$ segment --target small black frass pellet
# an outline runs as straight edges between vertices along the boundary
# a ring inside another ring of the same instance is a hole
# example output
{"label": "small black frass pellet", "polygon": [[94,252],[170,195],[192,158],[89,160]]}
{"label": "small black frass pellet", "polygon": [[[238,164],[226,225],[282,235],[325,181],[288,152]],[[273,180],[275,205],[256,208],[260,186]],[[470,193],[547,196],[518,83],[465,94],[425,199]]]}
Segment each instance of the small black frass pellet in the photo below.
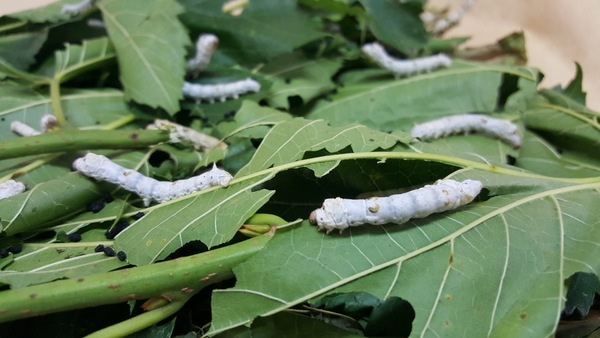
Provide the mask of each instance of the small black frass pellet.
{"label": "small black frass pellet", "polygon": [[110,229],[109,229],[105,232],[105,236],[106,238],[112,240],[122,231],[129,226],[129,225],[128,221],[124,220],[120,220]]}
{"label": "small black frass pellet", "polygon": [[93,250],[96,252],[103,252],[105,247],[104,246],[103,244],[98,244],[98,246]]}
{"label": "small black frass pellet", "polygon": [[111,257],[115,256],[115,250],[111,247],[105,247],[103,251],[106,256]]}
{"label": "small black frass pellet", "polygon": [[145,215],[144,212],[139,212],[131,216],[134,220],[138,220],[144,216]]}
{"label": "small black frass pellet", "polygon": [[68,235],[68,239],[72,242],[80,242],[82,238],[81,234],[77,233],[72,233]]}
{"label": "small black frass pellet", "polygon": [[105,204],[104,200],[98,200],[90,203],[86,206],[86,210],[87,210],[93,213],[96,213],[100,211],[104,208]]}
{"label": "small black frass pellet", "polygon": [[126,261],[127,257],[125,252],[123,251],[119,251],[118,253],[117,251],[117,255],[116,253],[118,259],[122,261]]}
{"label": "small black frass pellet", "polygon": [[8,257],[9,253],[10,252],[6,249],[0,249],[0,258],[4,258]]}
{"label": "small black frass pellet", "polygon": [[106,203],[110,203],[114,201],[114,197],[111,194],[107,193],[103,195],[103,201]]}
{"label": "small black frass pellet", "polygon": [[284,81],[285,84],[290,84],[291,82],[291,78],[285,78]]}
{"label": "small black frass pellet", "polygon": [[14,245],[16,246],[12,246],[7,249],[10,253],[17,254],[21,252],[22,252],[22,246],[20,245]]}

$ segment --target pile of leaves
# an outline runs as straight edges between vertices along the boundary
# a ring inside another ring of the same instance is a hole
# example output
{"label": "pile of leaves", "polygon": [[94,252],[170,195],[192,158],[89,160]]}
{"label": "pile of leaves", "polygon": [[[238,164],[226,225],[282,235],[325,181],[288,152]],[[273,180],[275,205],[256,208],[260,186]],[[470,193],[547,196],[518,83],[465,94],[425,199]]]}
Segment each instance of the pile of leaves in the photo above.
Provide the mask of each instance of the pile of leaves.
{"label": "pile of leaves", "polygon": [[[0,181],[15,179],[26,184],[27,192],[0,201],[0,326],[1,333],[37,336],[122,336],[144,329],[145,336],[204,335],[247,337],[259,335],[340,336],[550,336],[556,331],[565,303],[569,277],[578,272],[596,274],[600,268],[600,157],[600,114],[586,108],[580,69],[570,86],[550,90],[537,88],[542,75],[538,70],[514,64],[516,50],[498,45],[493,64],[456,57],[451,67],[400,79],[364,58],[359,46],[377,40],[399,57],[409,58],[441,52],[465,56],[458,48],[463,39],[444,39],[431,35],[420,18],[425,1],[392,1],[294,0],[238,2],[232,9],[226,1],[158,0],[98,0],[90,9],[75,15],[61,13],[62,5],[76,1],[62,0],[48,6],[0,18]],[[399,225],[365,226],[326,235],[308,223],[308,215],[328,197],[354,198],[360,195],[386,195],[422,186],[444,177],[481,180],[485,190],[467,207]],[[97,148],[117,163],[163,181],[189,177],[215,163],[235,175],[229,186],[208,189],[168,202],[145,207],[139,197],[115,186],[90,179],[70,170],[73,160]],[[510,120],[518,125],[524,141],[520,150],[479,135],[459,135],[423,143],[409,136],[412,125],[444,116],[476,112]],[[186,60],[194,56],[193,41],[204,32],[217,35],[221,42],[210,64],[195,83],[223,83],[250,77],[262,84],[259,92],[212,104],[182,98]],[[140,144],[136,133],[157,118],[168,119],[222,139],[229,148],[204,151],[182,144]],[[46,112],[57,116],[60,129],[29,141],[10,132],[10,123],[16,120],[35,126]],[[278,216],[290,222],[277,229],[267,227],[252,239],[237,232],[256,212]],[[125,253],[125,261],[99,251],[99,245]],[[112,144],[105,131],[131,133]],[[109,234],[116,227],[125,228],[116,237]]]}

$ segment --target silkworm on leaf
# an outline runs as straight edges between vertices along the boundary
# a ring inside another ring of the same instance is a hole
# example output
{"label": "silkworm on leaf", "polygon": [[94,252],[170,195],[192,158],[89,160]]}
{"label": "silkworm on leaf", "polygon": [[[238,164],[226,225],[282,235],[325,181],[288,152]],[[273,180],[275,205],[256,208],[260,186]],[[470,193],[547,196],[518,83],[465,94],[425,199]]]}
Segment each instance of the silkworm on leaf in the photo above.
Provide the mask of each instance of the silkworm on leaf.
{"label": "silkworm on leaf", "polygon": [[260,91],[260,83],[247,77],[245,80],[237,81],[229,83],[210,85],[193,84],[185,81],[182,90],[184,95],[199,101],[205,100],[213,104],[217,99],[223,102],[228,98],[238,99],[240,95],[250,92],[256,92]]}
{"label": "silkworm on leaf", "polygon": [[450,28],[456,25],[474,5],[476,1],[474,0],[466,0],[461,4],[460,8],[453,12],[452,12],[446,17],[439,20],[435,23],[431,33],[438,35],[443,33]]}
{"label": "silkworm on leaf", "polygon": [[382,45],[376,42],[363,45],[362,50],[369,58],[383,68],[387,69],[398,76],[406,76],[424,72],[428,72],[437,68],[451,66],[452,60],[446,54],[441,54],[408,60],[401,60],[393,58],[387,53]]}
{"label": "silkworm on leaf", "polygon": [[391,223],[402,224],[414,218],[423,218],[432,214],[454,209],[469,203],[479,194],[482,188],[482,182],[475,180],[467,180],[460,182],[449,179],[439,180],[434,184],[405,193],[393,195],[386,197],[366,199],[344,199],[340,198],[326,199],[322,207],[313,211],[310,215],[309,220],[312,224],[317,225],[319,230],[323,230],[329,233],[336,229],[342,231],[351,226],[356,226],[364,224],[372,224],[377,225]]}
{"label": "silkworm on leaf", "polygon": [[454,134],[473,132],[479,133],[486,136],[499,139],[516,149],[520,148],[521,144],[521,137],[517,126],[513,123],[509,121],[476,114],[465,114],[461,115],[456,115],[445,117],[417,125],[412,129],[411,134],[414,137],[423,140],[437,139]]}
{"label": "silkworm on leaf", "polygon": [[83,12],[87,11],[92,8],[94,1],[95,0],[83,0],[81,1],[76,3],[63,5],[61,12],[63,14],[73,15],[77,15]]}
{"label": "silkworm on leaf", "polygon": [[124,189],[138,194],[143,200],[147,207],[153,199],[159,203],[174,199],[202,190],[215,186],[227,186],[232,177],[228,172],[214,166],[210,171],[197,176],[172,182],[161,182],[141,174],[134,170],[127,169],[115,163],[106,157],[92,153],[88,153],[87,155],[74,161],[73,165],[74,169],[87,176],[112,183],[118,185]]}
{"label": "silkworm on leaf", "polygon": [[155,130],[166,129],[171,131],[170,137],[172,143],[178,143],[185,140],[193,144],[193,145],[196,150],[201,149],[209,150],[215,148],[226,150],[227,148],[227,144],[214,137],[201,133],[192,129],[167,120],[157,119],[153,123],[147,126],[147,129]]}
{"label": "silkworm on leaf", "polygon": [[55,116],[48,114],[44,114],[40,120],[41,132],[26,124],[22,122],[18,121],[13,121],[10,126],[11,131],[21,136],[26,137],[40,135],[41,133],[45,133],[52,130],[56,128],[57,124],[57,120]]}
{"label": "silkworm on leaf", "polygon": [[8,181],[1,183],[0,184],[0,199],[4,199],[21,193],[25,191],[26,187],[23,183],[12,180],[8,180]]}
{"label": "silkworm on leaf", "polygon": [[196,56],[192,59],[188,60],[187,67],[187,71],[197,78],[199,72],[207,67],[210,62],[212,55],[218,46],[219,40],[215,35],[211,34],[203,34],[198,37],[196,44]]}

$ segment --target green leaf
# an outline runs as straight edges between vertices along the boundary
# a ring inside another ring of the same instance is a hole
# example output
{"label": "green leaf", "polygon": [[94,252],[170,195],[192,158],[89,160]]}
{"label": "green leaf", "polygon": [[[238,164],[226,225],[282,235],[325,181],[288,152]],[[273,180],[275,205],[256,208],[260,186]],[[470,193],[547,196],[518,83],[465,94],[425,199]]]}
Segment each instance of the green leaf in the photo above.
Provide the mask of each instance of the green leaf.
{"label": "green leaf", "polygon": [[515,165],[521,168],[537,173],[549,176],[558,177],[596,177],[600,176],[600,160],[591,158],[582,158],[572,157],[579,155],[567,149],[560,152],[551,144],[542,138],[530,133],[526,133],[524,139],[523,145],[520,151],[517,159]]}
{"label": "green leaf", "polygon": [[50,81],[48,78],[29,73],[21,70],[15,67],[5,60],[0,57],[0,75],[4,75],[26,83],[34,85],[42,84],[46,84]]}
{"label": "green leaf", "polygon": [[251,190],[270,176],[266,176],[238,184],[233,184],[227,188],[205,190],[171,202],[163,203],[145,210],[146,215],[126,229],[115,238],[115,249],[125,251],[128,256],[128,261],[136,265],[146,265],[165,258],[170,254],[188,242],[198,240],[205,244],[210,248],[227,242],[233,237],[244,221],[256,212],[268,199],[273,193],[265,190],[253,191]]}
{"label": "green leaf", "polygon": [[289,98],[293,96],[298,96],[306,103],[315,98],[334,89],[335,86],[331,79],[333,75],[337,72],[342,65],[342,60],[338,59],[333,60],[327,59],[309,59],[305,57],[300,53],[292,53],[274,60],[265,66],[262,70],[263,73],[267,74],[266,78],[274,82],[267,98],[271,106],[278,108],[290,109]]}
{"label": "green leaf", "polygon": [[582,105],[586,105],[586,92],[584,92],[582,86],[583,78],[583,74],[582,69],[580,64],[576,62],[576,74],[572,81],[567,85],[564,89],[559,87],[554,90],[565,95]]}
{"label": "green leaf", "polygon": [[121,78],[127,98],[154,108],[159,107],[165,109],[171,116],[179,110],[179,101],[182,97],[181,89],[183,85],[185,48],[190,42],[184,28],[178,20],[177,16],[182,12],[182,8],[173,0],[132,0],[128,1],[104,0],[97,4],[102,13],[109,35],[117,54]]}
{"label": "green leaf", "polygon": [[85,40],[81,45],[67,44],[64,51],[56,51],[54,59],[49,60],[48,65],[39,70],[38,73],[42,73],[46,76],[56,78],[61,82],[65,82],[91,69],[97,68],[109,63],[115,59],[115,52],[113,46],[107,38],[100,38],[92,40]]}
{"label": "green leaf", "polygon": [[34,23],[41,23],[48,22],[53,23],[72,18],[71,15],[61,13],[63,5],[67,4],[71,4],[80,2],[80,0],[58,0],[60,1],[55,1],[43,7],[34,8],[32,9],[16,13],[11,14],[8,16],[17,19]]}
{"label": "green leaf", "polygon": [[260,145],[251,161],[237,173],[237,177],[250,174],[267,168],[300,160],[306,152],[324,149],[331,153],[337,152],[349,146],[356,152],[372,151],[379,148],[384,149],[390,148],[398,142],[405,142],[409,138],[405,136],[399,136],[375,131],[360,125],[353,125],[335,128],[329,127],[325,121],[319,120],[308,120],[298,118],[277,124],[270,132]]}
{"label": "green leaf", "polygon": [[6,62],[21,70],[25,70],[35,62],[35,56],[38,52],[46,40],[48,33],[48,29],[43,29],[39,31],[26,32],[7,35],[0,37],[0,58],[4,59]]}
{"label": "green leaf", "polygon": [[428,39],[428,35],[422,22],[419,15],[422,10],[422,6],[417,6],[413,3],[401,3],[397,1],[387,0],[374,1],[360,0],[361,4],[365,7],[370,19],[369,24],[371,30],[377,39],[382,42],[390,45],[403,52],[424,47],[427,43]]}
{"label": "green leaf", "polygon": [[198,1],[194,0],[181,0],[180,3],[186,8],[186,12],[181,16],[181,21],[195,32],[200,33],[211,32],[220,38],[219,50],[241,63],[254,63],[292,52],[293,49],[324,36],[318,30],[320,26],[318,21],[312,19],[310,15],[297,8],[295,0],[265,1],[251,1],[240,16],[233,16],[222,11],[224,0],[217,1],[209,0]]}
{"label": "green leaf", "polygon": [[313,119],[324,119],[334,126],[342,125],[352,121],[385,131],[398,130],[410,131],[414,124],[453,114],[461,114],[473,112],[489,112],[494,110],[498,99],[498,90],[504,73],[516,75],[530,81],[535,81],[535,72],[529,69],[474,63],[456,62],[451,68],[398,80],[372,78],[368,80],[363,79],[339,89],[330,102],[322,101],[316,104],[314,108],[306,117]]}
{"label": "green leaf", "polygon": [[55,222],[61,218],[79,211],[87,204],[101,197],[101,192],[97,185],[90,180],[77,173],[71,173],[61,178],[45,182],[29,188],[26,192],[0,201],[0,235],[9,236],[27,231],[36,230],[48,223]]}
{"label": "green leaf", "polygon": [[564,311],[567,316],[572,316],[576,311],[579,313],[575,317],[582,318],[587,317],[596,295],[600,295],[600,281],[596,274],[579,272],[569,278],[569,287],[567,295],[567,300]]}
{"label": "green leaf", "polygon": [[366,331],[366,336],[384,336],[407,337],[410,335],[412,328],[411,324],[415,317],[415,312],[409,302],[399,297],[390,297],[374,308],[367,324]]}
{"label": "green leaf", "polygon": [[[237,282],[234,288],[215,291],[213,295],[213,333],[247,323],[257,316],[269,315],[329,292],[365,291],[378,297],[399,296],[410,302],[416,313],[412,334],[443,332],[450,336],[476,335],[525,336],[533,332],[550,333],[554,331],[563,305],[564,279],[576,271],[597,271],[600,267],[597,257],[600,249],[592,238],[598,238],[600,216],[593,208],[600,203],[600,180],[567,184],[547,179],[526,178],[522,173],[489,168],[485,171],[467,170],[452,176],[459,180],[468,178],[481,180],[490,197],[446,214],[412,221],[402,225],[366,226],[348,229],[344,234],[324,235],[306,222],[297,227],[280,231],[265,251],[235,269]],[[473,316],[473,305],[485,314],[485,320],[480,316]]]}

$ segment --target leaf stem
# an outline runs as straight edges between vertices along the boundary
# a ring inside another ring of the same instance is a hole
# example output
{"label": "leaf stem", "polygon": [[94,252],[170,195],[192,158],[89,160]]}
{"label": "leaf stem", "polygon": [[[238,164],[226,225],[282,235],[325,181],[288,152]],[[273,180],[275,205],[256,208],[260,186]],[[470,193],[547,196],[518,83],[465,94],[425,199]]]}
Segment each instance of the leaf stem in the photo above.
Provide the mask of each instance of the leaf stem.
{"label": "leaf stem", "polygon": [[199,254],[145,266],[131,268],[74,279],[63,280],[0,292],[0,323],[18,319],[93,306],[118,303],[130,300],[145,299],[166,294],[173,296],[172,290],[179,290],[184,293],[193,292],[213,283],[233,277],[233,268],[264,248],[275,232],[274,228],[269,233],[232,245]]}
{"label": "leaf stem", "polygon": [[60,127],[65,129],[69,129],[70,127],[66,119],[62,109],[60,91],[60,78],[55,78],[50,81],[50,90],[51,104],[53,111],[54,116],[55,116]]}
{"label": "leaf stem", "polygon": [[158,130],[84,130],[70,129],[34,136],[7,140],[0,143],[0,160],[17,157],[40,154],[62,152],[75,150],[125,148],[142,148],[160,143],[169,141],[170,137],[168,131]]}
{"label": "leaf stem", "polygon": [[185,304],[196,292],[188,294],[182,294],[182,297],[166,305],[150,311],[141,314],[129,319],[97,331],[84,337],[88,338],[103,338],[122,337],[130,335],[143,329],[151,326],[171,316],[181,309]]}

